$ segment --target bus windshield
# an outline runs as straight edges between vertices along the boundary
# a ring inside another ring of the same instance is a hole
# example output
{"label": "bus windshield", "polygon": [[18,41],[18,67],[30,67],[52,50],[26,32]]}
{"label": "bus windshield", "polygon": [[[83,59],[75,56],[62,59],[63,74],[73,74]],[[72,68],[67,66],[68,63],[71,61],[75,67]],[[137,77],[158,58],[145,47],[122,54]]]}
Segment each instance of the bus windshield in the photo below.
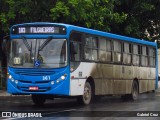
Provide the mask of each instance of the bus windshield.
{"label": "bus windshield", "polygon": [[67,65],[67,46],[66,39],[54,39],[50,38],[46,39],[29,39],[23,38],[21,39],[13,39],[11,43],[11,46],[9,58],[9,66],[19,68],[32,68],[36,67],[41,68],[58,68],[63,67]]}

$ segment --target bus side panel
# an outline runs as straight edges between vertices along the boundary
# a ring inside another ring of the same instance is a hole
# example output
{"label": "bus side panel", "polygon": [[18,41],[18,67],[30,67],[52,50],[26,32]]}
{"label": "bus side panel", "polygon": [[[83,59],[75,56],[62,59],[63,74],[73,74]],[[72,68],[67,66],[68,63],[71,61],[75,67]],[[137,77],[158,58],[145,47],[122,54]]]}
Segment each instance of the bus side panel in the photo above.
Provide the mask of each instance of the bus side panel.
{"label": "bus side panel", "polygon": [[70,95],[82,95],[84,90],[84,85],[88,77],[92,77],[94,81],[95,85],[95,95],[103,95],[122,94],[130,94],[131,92],[132,84],[134,79],[137,79],[139,83],[139,91],[140,93],[152,90],[156,89],[155,88],[155,68],[151,68],[134,66],[130,66],[124,65],[125,66],[108,64],[87,63],[81,63],[77,69],[72,73],[71,72],[71,77],[74,76],[74,79],[71,79],[70,82]]}
{"label": "bus side panel", "polygon": [[92,77],[95,85],[95,95],[99,95],[103,93],[103,85],[102,87],[103,79],[102,81],[103,75],[102,71],[103,67],[103,64],[94,63],[94,66],[92,70],[91,68],[91,72],[89,74],[90,77]]}
{"label": "bus side panel", "polygon": [[79,95],[83,95],[85,82],[86,82],[87,78],[90,77],[91,72],[93,72],[96,68],[96,64],[92,63],[89,63],[81,62],[77,69],[71,73],[70,76],[71,76],[70,83],[70,95],[72,96]]}
{"label": "bus side panel", "polygon": [[155,68],[143,67],[141,67],[137,69],[138,77],[137,78],[139,81],[139,93],[147,92],[148,91],[155,90],[155,84],[156,76],[156,72]]}
{"label": "bus side panel", "polygon": [[114,94],[126,94],[131,92],[131,87],[133,79],[133,68],[132,66],[122,65],[124,66],[120,65],[114,65],[114,77],[113,75],[114,83]]}
{"label": "bus side panel", "polygon": [[[84,86],[86,81],[88,78],[92,78],[92,79],[95,84],[95,94],[100,95],[98,94],[102,94],[102,74],[101,70],[103,65],[102,64],[90,63],[81,62],[78,68],[73,72],[72,72],[70,76],[71,76],[70,85],[70,95],[72,96],[79,95],[83,95],[84,90]],[[106,74],[105,72],[104,74]]]}
{"label": "bus side panel", "polygon": [[83,95],[84,87],[84,86],[86,79],[71,79],[70,82],[70,96],[72,96]]}
{"label": "bus side panel", "polygon": [[[102,93],[98,93],[96,90],[96,94],[103,94],[101,95],[109,94],[113,94],[114,87],[112,86],[114,86],[113,73],[113,65],[109,64],[99,64],[100,67],[101,65],[100,69],[102,69]],[[96,89],[97,91],[97,88]]]}
{"label": "bus side panel", "polygon": [[141,93],[147,91],[148,83],[147,74],[148,68],[144,67],[139,67],[139,74],[138,72],[139,76],[138,74],[139,84],[139,92]]}
{"label": "bus side panel", "polygon": [[134,77],[133,77],[135,73],[134,72],[134,67],[132,66],[128,66],[124,65],[122,68],[122,76],[124,77],[122,77],[125,82],[126,80],[126,86],[127,87],[123,88],[127,90],[123,93],[126,94],[130,94],[131,92],[131,88],[133,80]]}
{"label": "bus side panel", "polygon": [[123,66],[117,65],[113,65],[113,72],[114,86],[114,94],[118,94],[126,92],[125,91],[126,85],[126,81],[124,80],[122,80],[122,75],[121,77],[122,72],[121,68],[122,69],[121,67]]}
{"label": "bus side panel", "polygon": [[148,91],[155,90],[156,86],[155,88],[156,82],[156,68],[148,68],[148,80],[149,78],[148,83]]}

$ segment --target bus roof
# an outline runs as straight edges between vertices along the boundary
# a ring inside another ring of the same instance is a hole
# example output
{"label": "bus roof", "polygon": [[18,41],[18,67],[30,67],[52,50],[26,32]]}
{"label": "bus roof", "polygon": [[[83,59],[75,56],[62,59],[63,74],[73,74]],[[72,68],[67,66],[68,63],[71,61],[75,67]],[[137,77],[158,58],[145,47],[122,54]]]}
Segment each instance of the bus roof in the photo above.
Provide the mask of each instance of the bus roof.
{"label": "bus roof", "polygon": [[31,22],[33,23],[28,23],[13,25],[12,28],[17,26],[30,25],[45,25],[49,24],[56,25],[60,25],[64,26],[70,31],[74,30],[77,31],[91,34],[100,36],[104,37],[102,36],[107,37],[113,39],[121,40],[124,41],[128,41],[134,43],[144,44],[145,45],[156,46],[158,45],[154,42],[150,42],[148,41],[135,38],[128,37],[124,36],[111,33],[101,31],[97,30],[95,30],[87,28],[76,26],[68,24],[60,23],[43,22]]}

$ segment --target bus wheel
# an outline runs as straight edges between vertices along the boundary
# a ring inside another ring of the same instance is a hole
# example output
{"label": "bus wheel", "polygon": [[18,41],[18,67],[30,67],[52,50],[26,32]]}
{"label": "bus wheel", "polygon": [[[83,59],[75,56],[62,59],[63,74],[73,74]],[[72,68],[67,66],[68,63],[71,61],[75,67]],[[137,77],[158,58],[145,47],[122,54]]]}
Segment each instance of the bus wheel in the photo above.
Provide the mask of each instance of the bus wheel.
{"label": "bus wheel", "polygon": [[77,99],[80,104],[86,105],[90,104],[91,101],[93,97],[92,87],[90,83],[88,82],[86,82],[84,88],[84,94],[83,95],[78,97]]}
{"label": "bus wheel", "polygon": [[134,101],[138,99],[139,90],[138,83],[135,81],[133,81],[132,86],[132,88],[130,96],[131,100],[135,100]]}
{"label": "bus wheel", "polygon": [[32,94],[32,100],[36,106],[43,106],[45,102],[46,99],[44,95],[42,95]]}

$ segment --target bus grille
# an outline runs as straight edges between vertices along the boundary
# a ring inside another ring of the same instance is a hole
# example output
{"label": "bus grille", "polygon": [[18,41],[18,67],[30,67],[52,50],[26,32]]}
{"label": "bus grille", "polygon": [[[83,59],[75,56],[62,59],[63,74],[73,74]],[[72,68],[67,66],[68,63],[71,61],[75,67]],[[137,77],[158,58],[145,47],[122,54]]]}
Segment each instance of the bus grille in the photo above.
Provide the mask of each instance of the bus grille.
{"label": "bus grille", "polygon": [[43,70],[35,69],[37,70],[33,69],[24,69],[26,70],[22,69],[24,70],[19,69],[15,69],[15,71],[14,71],[16,74],[25,75],[37,76],[48,75],[55,74],[55,71],[51,70]]}

